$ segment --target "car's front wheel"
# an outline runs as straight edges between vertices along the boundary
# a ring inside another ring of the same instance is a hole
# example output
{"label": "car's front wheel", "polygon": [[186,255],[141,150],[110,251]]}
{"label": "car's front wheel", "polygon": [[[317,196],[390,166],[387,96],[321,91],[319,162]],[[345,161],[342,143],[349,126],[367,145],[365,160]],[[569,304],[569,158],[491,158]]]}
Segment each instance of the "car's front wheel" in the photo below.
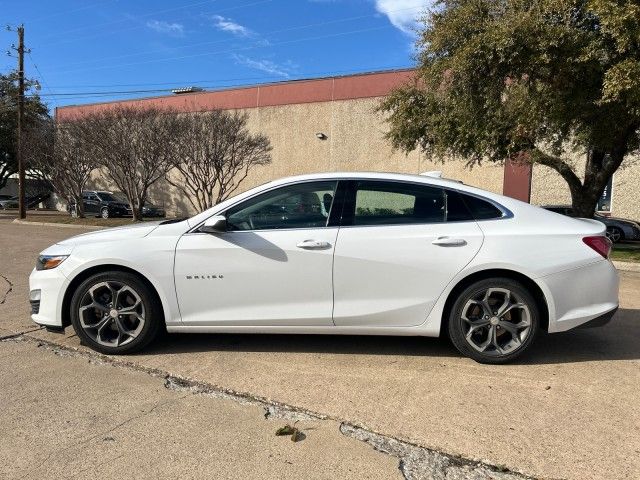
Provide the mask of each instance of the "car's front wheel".
{"label": "car's front wheel", "polygon": [[523,354],[532,344],[538,332],[540,323],[540,313],[535,299],[521,283],[508,278],[493,278],[479,281],[462,290],[451,311],[448,321],[448,333],[453,344],[462,354],[482,363],[499,364],[511,361]]}
{"label": "car's front wheel", "polygon": [[76,333],[83,342],[94,350],[107,354],[121,354],[130,353],[141,349],[150,343],[158,334],[163,322],[162,312],[153,291],[142,279],[131,273],[114,271],[93,275],[82,282],[74,293],[71,302],[71,322]]}
{"label": "car's front wheel", "polygon": [[110,216],[109,209],[106,207],[105,207],[101,209],[101,217],[104,219],[108,219]]}

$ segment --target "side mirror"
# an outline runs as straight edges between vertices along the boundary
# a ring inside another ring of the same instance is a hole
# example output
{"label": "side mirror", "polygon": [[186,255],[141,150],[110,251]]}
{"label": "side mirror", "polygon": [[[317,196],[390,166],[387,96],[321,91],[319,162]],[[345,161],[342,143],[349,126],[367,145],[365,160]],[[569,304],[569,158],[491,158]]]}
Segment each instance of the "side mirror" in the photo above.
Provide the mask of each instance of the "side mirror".
{"label": "side mirror", "polygon": [[223,233],[227,231],[227,224],[226,217],[220,215],[216,215],[206,220],[198,230],[205,233],[214,234]]}

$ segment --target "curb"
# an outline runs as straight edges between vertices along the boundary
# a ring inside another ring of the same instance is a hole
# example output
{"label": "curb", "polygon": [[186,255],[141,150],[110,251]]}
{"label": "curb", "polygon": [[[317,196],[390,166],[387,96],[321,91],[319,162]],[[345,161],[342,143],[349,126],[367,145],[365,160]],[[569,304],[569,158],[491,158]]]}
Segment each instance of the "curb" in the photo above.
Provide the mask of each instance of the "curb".
{"label": "curb", "polygon": [[94,226],[88,225],[79,225],[59,223],[45,222],[27,221],[18,219],[14,219],[11,223],[23,225],[44,226],[65,228],[69,228],[95,230],[101,230],[106,229],[111,227]]}
{"label": "curb", "polygon": [[618,270],[634,272],[640,272],[640,263],[630,262],[616,261],[612,261],[613,264],[616,268]]}

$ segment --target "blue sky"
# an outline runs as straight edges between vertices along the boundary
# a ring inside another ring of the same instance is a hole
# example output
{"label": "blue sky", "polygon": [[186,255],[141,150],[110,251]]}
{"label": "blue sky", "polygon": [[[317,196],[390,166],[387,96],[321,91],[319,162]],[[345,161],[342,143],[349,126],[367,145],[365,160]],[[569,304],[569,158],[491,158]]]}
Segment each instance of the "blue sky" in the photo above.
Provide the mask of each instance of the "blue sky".
{"label": "blue sky", "polygon": [[[51,107],[125,98],[160,95],[166,90],[176,87],[194,85],[209,89],[310,77],[412,66],[415,19],[420,16],[428,2],[424,0],[156,0],[108,0],[4,1],[0,2],[1,22],[14,26],[24,22],[26,44],[31,50],[25,61],[27,77],[38,79],[42,86],[41,95]],[[4,50],[16,41],[16,34],[2,29],[0,44]],[[3,73],[14,69],[16,60],[5,55],[0,60]],[[55,96],[61,93],[74,95]]]}

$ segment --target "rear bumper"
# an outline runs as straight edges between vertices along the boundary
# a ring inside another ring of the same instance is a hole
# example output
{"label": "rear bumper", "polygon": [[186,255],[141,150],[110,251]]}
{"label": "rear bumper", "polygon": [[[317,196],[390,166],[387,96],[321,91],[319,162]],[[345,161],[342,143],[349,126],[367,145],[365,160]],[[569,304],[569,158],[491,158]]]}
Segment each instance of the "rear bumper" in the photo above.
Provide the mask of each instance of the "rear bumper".
{"label": "rear bumper", "polygon": [[575,269],[546,276],[538,279],[548,290],[550,298],[548,298],[549,310],[549,333],[566,331],[591,322],[605,324],[612,317],[619,305],[618,297],[619,281],[617,272],[611,261],[603,260]]}
{"label": "rear bumper", "polygon": [[605,325],[609,323],[619,308],[617,306],[616,308],[606,313],[586,322],[582,324],[577,328],[589,328],[600,327]]}

